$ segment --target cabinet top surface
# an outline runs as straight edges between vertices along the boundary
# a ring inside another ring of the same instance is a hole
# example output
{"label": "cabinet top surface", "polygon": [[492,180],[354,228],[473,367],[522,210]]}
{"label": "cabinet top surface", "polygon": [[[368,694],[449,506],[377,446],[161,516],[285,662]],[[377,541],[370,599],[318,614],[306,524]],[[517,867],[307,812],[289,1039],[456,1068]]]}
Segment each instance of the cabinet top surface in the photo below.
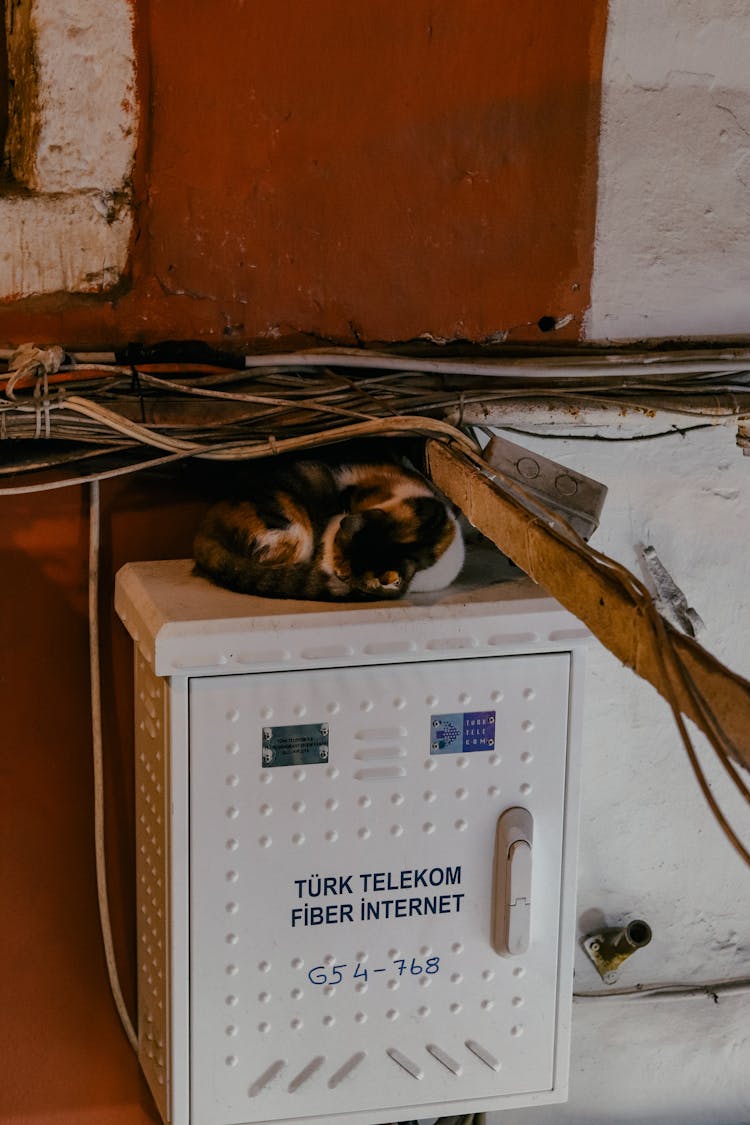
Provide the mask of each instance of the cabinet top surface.
{"label": "cabinet top surface", "polygon": [[[319,602],[255,597],[226,590],[194,573],[191,559],[128,563],[117,574],[115,608],[134,641],[160,674],[186,669],[206,668],[212,663],[205,648],[210,639],[215,652],[234,650],[238,638],[281,638],[286,634],[305,635],[310,644],[316,632],[327,645],[335,630],[336,638],[352,632],[417,638],[421,630],[431,630],[443,622],[460,631],[462,621],[513,622],[512,633],[531,642],[548,641],[551,633],[566,632],[568,641],[583,640],[587,635],[583,625],[493,548],[477,547],[468,551],[466,564],[459,578],[450,587],[430,594],[408,594],[395,602]],[[160,649],[180,644],[181,662],[174,655],[166,662],[159,660]],[[201,655],[191,656],[194,644],[201,648]],[[556,648],[569,648],[571,643],[557,644]]]}

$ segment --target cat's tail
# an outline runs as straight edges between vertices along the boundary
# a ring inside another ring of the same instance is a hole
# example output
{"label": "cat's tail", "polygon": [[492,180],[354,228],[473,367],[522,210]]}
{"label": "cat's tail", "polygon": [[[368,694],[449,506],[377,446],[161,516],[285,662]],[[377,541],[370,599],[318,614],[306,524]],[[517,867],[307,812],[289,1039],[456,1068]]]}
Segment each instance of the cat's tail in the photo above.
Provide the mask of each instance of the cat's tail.
{"label": "cat's tail", "polygon": [[210,511],[194,540],[193,553],[197,573],[212,580],[219,585],[239,593],[276,598],[326,599],[331,596],[327,588],[324,576],[308,563],[290,563],[283,557],[270,561],[267,545],[238,543],[221,519],[214,518]]}

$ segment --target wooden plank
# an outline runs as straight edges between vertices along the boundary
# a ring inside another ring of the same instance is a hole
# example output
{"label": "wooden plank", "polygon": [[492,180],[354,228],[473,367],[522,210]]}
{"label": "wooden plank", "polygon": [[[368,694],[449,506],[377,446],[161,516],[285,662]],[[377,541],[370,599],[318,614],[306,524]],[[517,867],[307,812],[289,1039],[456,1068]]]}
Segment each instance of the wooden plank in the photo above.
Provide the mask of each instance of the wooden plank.
{"label": "wooden plank", "polygon": [[[658,641],[642,603],[616,570],[608,571],[582,540],[576,549],[553,534],[541,519],[526,510],[520,502],[482,473],[482,461],[460,453],[443,442],[431,440],[427,446],[428,467],[433,481],[465,514],[471,523],[496,544],[509,558],[584,623],[596,638],[622,662],[654,686],[670,703],[675,699],[679,709],[707,734],[710,725],[682,683],[670,681],[665,672]],[[737,758],[745,767],[750,768],[750,683],[724,666],[693,639],[682,634],[665,622],[664,628],[693,681],[732,744]],[[616,563],[619,572],[637,581]]]}

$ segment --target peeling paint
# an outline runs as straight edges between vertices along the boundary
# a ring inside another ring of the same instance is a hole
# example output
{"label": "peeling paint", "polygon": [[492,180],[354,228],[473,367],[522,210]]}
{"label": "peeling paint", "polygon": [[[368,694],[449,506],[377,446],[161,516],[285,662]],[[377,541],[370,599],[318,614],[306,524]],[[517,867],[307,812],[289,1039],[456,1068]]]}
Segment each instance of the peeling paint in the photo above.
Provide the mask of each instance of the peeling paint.
{"label": "peeling paint", "polygon": [[83,193],[54,196],[16,196],[0,199],[0,292],[7,299],[20,299],[34,294],[60,291],[97,293],[112,288],[119,280],[127,256],[132,220],[128,211],[113,219],[101,211],[99,193]]}
{"label": "peeling paint", "polygon": [[0,298],[11,300],[49,292],[101,292],[116,286],[126,265],[132,222],[130,185],[139,113],[134,95],[135,67],[131,8],[128,0],[54,0],[20,0],[8,6],[8,58],[10,89],[7,148],[10,171],[17,190],[0,198]]}

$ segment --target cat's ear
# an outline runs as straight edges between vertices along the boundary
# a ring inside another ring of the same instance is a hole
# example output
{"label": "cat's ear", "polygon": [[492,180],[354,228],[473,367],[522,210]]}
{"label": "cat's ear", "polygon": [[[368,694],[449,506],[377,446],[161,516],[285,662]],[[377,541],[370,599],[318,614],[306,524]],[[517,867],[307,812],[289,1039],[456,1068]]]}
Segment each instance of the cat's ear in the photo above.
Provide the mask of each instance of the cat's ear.
{"label": "cat's ear", "polygon": [[342,519],[335,537],[335,541],[339,548],[345,548],[362,528],[365,522],[364,516],[360,513],[346,516]]}
{"label": "cat's ear", "polygon": [[423,542],[433,542],[444,533],[448,517],[444,503],[433,497],[414,497],[409,502],[414,512],[417,523],[419,540]]}

